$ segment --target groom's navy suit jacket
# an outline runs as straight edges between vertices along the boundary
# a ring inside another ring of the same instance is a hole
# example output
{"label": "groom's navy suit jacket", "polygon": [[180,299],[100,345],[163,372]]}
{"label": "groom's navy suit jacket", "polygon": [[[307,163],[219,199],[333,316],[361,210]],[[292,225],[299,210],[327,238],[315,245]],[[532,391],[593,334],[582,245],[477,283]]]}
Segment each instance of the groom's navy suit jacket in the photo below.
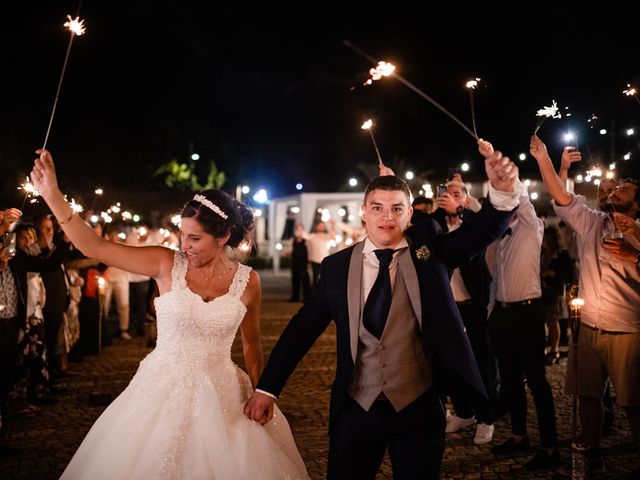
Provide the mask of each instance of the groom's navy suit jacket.
{"label": "groom's navy suit jacket", "polygon": [[[437,386],[438,365],[443,363],[471,387],[486,395],[484,387],[458,310],[450,289],[450,269],[466,263],[505,231],[511,212],[496,211],[487,200],[472,222],[468,222],[452,233],[444,234],[436,221],[429,221],[412,226],[406,232],[415,272],[415,282],[407,282],[409,297],[420,324],[421,340],[427,352],[432,353],[434,375]],[[310,298],[289,323],[272,351],[257,388],[279,396],[288,378],[316,340],[333,320],[337,330],[337,371],[331,394],[330,421],[331,426],[346,396],[353,372],[358,342],[359,311],[353,311],[354,298],[360,299],[362,286],[349,281],[354,246],[326,258],[322,263],[320,279]]]}

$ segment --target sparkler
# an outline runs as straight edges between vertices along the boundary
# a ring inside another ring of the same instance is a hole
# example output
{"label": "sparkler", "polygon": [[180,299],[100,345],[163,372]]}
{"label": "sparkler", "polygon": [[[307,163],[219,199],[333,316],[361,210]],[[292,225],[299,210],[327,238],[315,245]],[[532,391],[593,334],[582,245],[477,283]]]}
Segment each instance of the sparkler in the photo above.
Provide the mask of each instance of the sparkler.
{"label": "sparkler", "polygon": [[373,133],[372,129],[373,123],[371,119],[366,120],[361,126],[361,129],[368,131],[369,134],[374,146],[377,156],[378,157],[379,165],[383,164],[381,156],[376,142]]}
{"label": "sparkler", "polygon": [[378,65],[370,70],[371,77],[370,81],[364,83],[369,86],[374,81],[379,80],[385,77],[392,76],[426,100],[448,116],[475,139],[477,138],[475,134],[468,127],[436,101],[406,79],[396,72],[395,66],[387,62],[378,62],[371,56],[350,42],[346,40],[342,43],[353,50],[376,65]]}
{"label": "sparkler", "polygon": [[627,96],[633,96],[636,100],[639,104],[640,103],[640,99],[637,94],[637,90],[629,84],[627,84],[627,85],[628,88],[622,92]]}
{"label": "sparkler", "polygon": [[476,78],[469,81],[467,81],[465,85],[469,92],[470,104],[472,120],[473,129],[476,139],[478,138],[476,124],[475,116],[474,99],[473,91],[476,89],[481,79],[480,78]]}
{"label": "sparkler", "polygon": [[60,77],[48,126],[43,146],[42,148],[45,149],[47,144],[51,128],[57,105],[62,83],[66,69],[72,44],[75,37],[82,35],[85,33],[84,21],[77,17],[74,19],[68,15],[67,17],[68,21],[64,25],[70,32],[70,37]]}
{"label": "sparkler", "polygon": [[94,190],[94,194],[95,194],[93,201],[89,209],[89,210],[93,211],[98,197],[99,196],[103,195],[104,192],[102,188],[98,188]]}
{"label": "sparkler", "polygon": [[538,131],[546,119],[550,117],[553,118],[561,118],[562,114],[558,112],[558,108],[555,100],[552,100],[552,105],[538,110],[536,114],[540,118],[536,124],[534,131],[534,135],[536,135]]}
{"label": "sparkler", "polygon": [[27,175],[25,183],[21,184],[18,188],[18,190],[24,190],[25,194],[20,210],[23,209],[27,198],[32,198],[30,203],[34,203],[37,201],[36,197],[40,196],[40,192],[38,190],[31,182],[29,177]]}

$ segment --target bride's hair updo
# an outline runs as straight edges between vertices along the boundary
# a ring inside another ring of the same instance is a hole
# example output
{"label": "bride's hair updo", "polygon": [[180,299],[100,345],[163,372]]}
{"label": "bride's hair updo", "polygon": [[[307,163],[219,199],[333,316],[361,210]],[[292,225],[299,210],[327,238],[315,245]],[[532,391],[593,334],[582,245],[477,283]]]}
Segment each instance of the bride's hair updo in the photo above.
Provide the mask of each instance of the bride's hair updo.
{"label": "bride's hair updo", "polygon": [[225,192],[211,189],[196,194],[193,199],[187,202],[182,209],[181,218],[195,218],[206,232],[217,238],[223,237],[230,233],[227,243],[230,247],[235,248],[245,239],[249,241],[254,227],[254,220],[253,213],[247,205],[237,201]]}

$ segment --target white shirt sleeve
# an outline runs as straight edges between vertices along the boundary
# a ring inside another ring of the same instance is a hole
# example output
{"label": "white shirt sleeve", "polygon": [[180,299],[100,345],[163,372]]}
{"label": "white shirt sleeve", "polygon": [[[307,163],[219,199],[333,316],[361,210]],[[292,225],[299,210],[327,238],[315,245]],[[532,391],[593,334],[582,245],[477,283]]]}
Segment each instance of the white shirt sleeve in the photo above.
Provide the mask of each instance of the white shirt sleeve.
{"label": "white shirt sleeve", "polygon": [[255,389],[256,394],[257,393],[261,393],[275,400],[277,400],[277,397],[274,395],[270,393],[260,389]]}
{"label": "white shirt sleeve", "polygon": [[518,206],[519,202],[520,191],[512,192],[507,192],[496,190],[489,181],[489,194],[488,196],[492,206],[497,210],[502,211],[508,211],[512,210]]}

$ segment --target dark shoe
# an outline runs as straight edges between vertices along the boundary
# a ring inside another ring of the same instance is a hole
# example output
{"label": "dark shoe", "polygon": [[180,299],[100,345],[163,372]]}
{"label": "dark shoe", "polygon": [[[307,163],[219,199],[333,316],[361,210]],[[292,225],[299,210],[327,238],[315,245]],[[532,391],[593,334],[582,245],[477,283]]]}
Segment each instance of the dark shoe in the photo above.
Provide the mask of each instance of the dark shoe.
{"label": "dark shoe", "polygon": [[521,451],[528,451],[530,447],[530,441],[528,437],[521,441],[517,442],[511,437],[501,444],[496,446],[492,447],[491,452],[495,455],[505,455],[510,454]]}
{"label": "dark shoe", "polygon": [[560,352],[550,352],[545,355],[545,363],[548,367],[549,366],[560,363],[559,362],[560,356]]}
{"label": "dark shoe", "polygon": [[544,449],[540,449],[534,456],[534,457],[524,465],[527,470],[537,470],[548,469],[552,467],[558,463],[560,459],[559,451],[555,448],[550,454]]}

